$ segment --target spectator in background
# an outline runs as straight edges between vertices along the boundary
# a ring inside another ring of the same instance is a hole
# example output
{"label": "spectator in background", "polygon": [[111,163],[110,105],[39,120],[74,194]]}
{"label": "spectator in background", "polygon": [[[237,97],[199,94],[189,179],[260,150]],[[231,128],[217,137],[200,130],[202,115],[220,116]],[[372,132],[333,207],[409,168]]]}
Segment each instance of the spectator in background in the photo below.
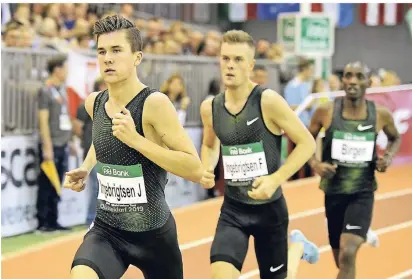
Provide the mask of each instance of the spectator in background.
{"label": "spectator in background", "polygon": [[[69,22],[65,21],[65,28],[62,28],[60,36],[65,39],[70,40],[79,36],[88,35],[91,33],[90,25],[87,19],[87,12],[88,4],[78,4],[80,3],[76,4],[73,9],[71,5],[67,6],[70,11],[70,18],[74,19]],[[71,15],[71,13],[75,13],[73,17]]]}
{"label": "spectator in background", "polygon": [[175,107],[177,111],[179,116],[180,122],[184,125],[186,118],[186,114],[187,108],[190,103],[190,99],[187,95],[186,89],[185,89],[183,77],[179,73],[175,73],[168,78],[166,82],[162,85],[160,91],[168,96],[171,101]]}
{"label": "spectator in background", "polygon": [[204,44],[203,47],[203,48],[199,54],[203,56],[216,57],[219,52],[220,48],[220,42],[217,41],[213,39],[207,39]]}
{"label": "spectator in background", "polygon": [[121,5],[121,15],[127,19],[133,22],[134,7],[133,6],[131,3],[126,3]]}
{"label": "spectator in background", "polygon": [[255,58],[258,59],[264,59],[267,57],[267,53],[269,49],[270,45],[270,43],[266,40],[259,40],[257,43],[256,47],[256,51]]}
{"label": "spectator in background", "polygon": [[311,93],[320,93],[325,92],[327,91],[327,87],[325,82],[326,81],[321,78],[317,78],[313,80]]}
{"label": "spectator in background", "polygon": [[[284,90],[284,96],[286,100],[292,109],[296,110],[299,105],[311,94],[312,90],[313,68],[313,61],[309,60],[305,58],[298,58],[298,73],[295,78],[289,81],[286,86]],[[304,125],[307,127],[309,126],[312,112],[312,104],[303,110],[299,116]],[[310,177],[312,172],[310,166],[306,163],[299,172],[293,175],[291,179],[299,179],[303,174],[303,177]],[[294,150],[295,145],[292,143],[290,147]]]}
{"label": "spectator in background", "polygon": [[160,35],[163,30],[163,28],[162,21],[158,18],[150,18],[147,23],[146,32],[145,45],[147,44],[151,44],[159,40],[160,39]]}
{"label": "spectator in background", "polygon": [[33,44],[33,30],[28,26],[23,26],[20,31],[21,33],[20,35],[18,47],[29,48],[31,48]]}
{"label": "spectator in background", "polygon": [[140,31],[142,35],[142,37],[146,37],[146,29],[147,23],[144,19],[140,18],[139,18],[135,20],[135,24],[136,26]]}
{"label": "spectator in background", "polygon": [[184,30],[184,27],[183,22],[178,20],[173,23],[172,24],[170,27],[170,32],[173,34],[175,34]]}
{"label": "spectator in background", "polygon": [[38,3],[33,3],[32,6],[32,12],[31,16],[32,26],[36,32],[37,32],[42,22],[43,18],[43,16],[44,4]]}
{"label": "spectator in background", "polygon": [[203,44],[204,44],[203,39],[204,41],[204,35],[201,33],[197,31],[195,31],[191,33],[189,37],[190,37],[190,49],[192,54],[197,55],[199,54]]}
{"label": "spectator in background", "polygon": [[384,71],[384,73],[382,79],[382,85],[383,87],[392,86],[396,86],[401,84],[401,82],[397,74],[393,71]]}
{"label": "spectator in background", "polygon": [[343,88],[342,87],[340,79],[338,75],[336,74],[331,74],[328,79],[329,89],[330,92],[339,91]]}
{"label": "spectator in background", "polygon": [[276,63],[283,63],[284,61],[284,48],[282,44],[278,43],[273,43],[267,53],[268,53],[267,55],[270,60]]}
{"label": "spectator in background", "polygon": [[[92,120],[87,112],[85,108],[84,103],[81,103],[78,108],[76,118],[73,123],[73,130],[76,135],[81,139],[81,146],[83,150],[83,160],[85,159],[92,143]],[[86,222],[88,226],[92,223],[95,217],[98,192],[98,188],[97,173],[95,168],[93,168],[88,177],[88,188],[90,188],[89,204]],[[94,92],[104,91],[107,87],[103,79],[100,78],[95,81],[94,86]]]}
{"label": "spectator in background", "polygon": [[266,69],[263,65],[257,65],[254,67],[253,74],[251,80],[256,83],[263,86],[267,84],[268,80],[268,73]]}
{"label": "spectator in background", "polygon": [[182,54],[182,47],[179,43],[172,39],[168,39],[170,40],[165,41],[164,52],[167,55],[177,55]]}
{"label": "spectator in background", "polygon": [[89,34],[85,34],[83,35],[79,35],[74,41],[73,39],[71,46],[72,44],[73,48],[76,48],[80,50],[84,50],[91,49],[91,43],[92,39],[90,35]]}
{"label": "spectator in background", "polygon": [[371,84],[370,88],[375,88],[380,87],[382,86],[382,82],[381,78],[376,72],[372,72],[372,73],[370,77]]}
{"label": "spectator in background", "polygon": [[[61,182],[68,166],[68,149],[72,134],[72,124],[70,118],[65,84],[67,73],[66,57],[60,56],[49,60],[47,64],[47,69],[50,76],[46,83],[47,85],[41,88],[38,95],[38,111],[40,133],[39,156],[40,162],[52,161],[55,165]],[[37,213],[39,232],[51,232],[57,230],[69,230],[57,223],[58,216],[58,205],[59,197],[55,189],[42,169],[41,168],[38,178]]]}
{"label": "spectator in background", "polygon": [[174,32],[174,37],[177,42],[181,45],[182,49],[182,54],[186,55],[191,54],[190,42],[187,31],[184,29],[183,29],[179,31],[175,33]]}
{"label": "spectator in background", "polygon": [[158,41],[154,43],[152,47],[152,52],[153,54],[157,54],[161,55],[165,54],[165,46],[164,42],[160,41]]}
{"label": "spectator in background", "polygon": [[30,26],[31,25],[31,21],[30,4],[26,4],[20,3],[22,4],[18,4],[17,8],[14,15],[14,19],[22,23],[26,26]]}
{"label": "spectator in background", "polygon": [[[312,88],[313,68],[313,61],[301,57],[298,61],[298,74],[291,80],[287,84],[284,90],[284,96],[291,108],[295,110],[311,93]],[[311,117],[310,113],[311,109],[309,108],[300,113],[300,118],[304,125],[308,127]]]}
{"label": "spectator in background", "polygon": [[[328,88],[326,83],[325,80],[321,79],[322,78],[318,78],[313,81],[313,84],[311,92],[312,93],[323,93],[328,91]],[[313,113],[316,108],[317,106],[323,103],[330,101],[330,97],[329,99],[326,95],[325,97],[322,97],[314,99],[311,105],[311,109]]]}
{"label": "spectator in background", "polygon": [[277,63],[275,65],[271,65],[272,68],[274,66],[278,71],[278,76],[279,80],[278,80],[280,88],[279,93],[283,96],[284,89],[288,81],[292,79],[294,74],[291,69],[289,69],[287,64],[285,63],[284,48],[282,44],[278,43],[272,43],[266,54],[266,58],[275,63]]}
{"label": "spectator in background", "polygon": [[212,30],[207,32],[205,40],[210,40],[215,41],[219,43],[221,42],[221,37],[222,37],[220,33],[218,31]]}
{"label": "spectator in background", "polygon": [[14,20],[12,20],[6,24],[5,31],[2,37],[3,40],[2,43],[4,47],[17,47],[22,44],[20,44],[21,36],[22,32],[21,31],[24,25],[20,21]]}
{"label": "spectator in background", "polygon": [[38,38],[37,39],[37,44],[39,48],[49,48],[64,52],[68,50],[69,44],[66,40],[60,38],[59,35],[59,28],[56,22],[53,18],[48,17],[43,20],[39,32],[40,37]]}

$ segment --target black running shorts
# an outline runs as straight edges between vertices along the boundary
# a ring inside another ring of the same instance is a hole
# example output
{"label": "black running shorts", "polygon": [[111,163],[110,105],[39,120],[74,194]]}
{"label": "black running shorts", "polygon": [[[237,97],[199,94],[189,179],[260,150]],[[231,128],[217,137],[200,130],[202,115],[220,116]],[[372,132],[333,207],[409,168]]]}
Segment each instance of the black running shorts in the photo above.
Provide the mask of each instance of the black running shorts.
{"label": "black running shorts", "polygon": [[254,237],[255,252],[260,272],[261,279],[281,279],[286,278],[287,274],[288,246],[288,226],[289,222],[287,205],[283,195],[280,198],[270,203],[261,205],[253,205],[243,204],[236,201],[225,196],[214,239],[211,249],[211,263],[222,261],[229,263],[241,271],[245,257],[247,253],[250,235]]}
{"label": "black running shorts", "polygon": [[125,232],[108,226],[97,219],[93,226],[86,234],[83,241],[74,258],[72,266],[83,265],[90,267],[97,273],[100,279],[119,279],[125,272],[129,265],[134,265],[142,271],[146,279],[183,279],[183,269],[182,256],[178,244],[175,220],[171,214],[166,224],[162,227],[155,230],[144,232]]}
{"label": "black running shorts", "polygon": [[333,249],[339,249],[340,245],[340,237],[342,233],[348,233],[357,235],[365,239],[371,223],[373,211],[374,199],[374,192],[362,192],[351,194],[341,194],[325,195],[325,208],[328,225],[329,239],[330,244]]}

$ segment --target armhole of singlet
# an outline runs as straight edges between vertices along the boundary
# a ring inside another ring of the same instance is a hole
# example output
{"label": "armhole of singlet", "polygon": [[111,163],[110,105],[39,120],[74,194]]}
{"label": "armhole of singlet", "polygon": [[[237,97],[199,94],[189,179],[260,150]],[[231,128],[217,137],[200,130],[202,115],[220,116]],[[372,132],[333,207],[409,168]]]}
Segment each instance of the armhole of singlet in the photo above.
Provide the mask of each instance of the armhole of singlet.
{"label": "armhole of singlet", "polygon": [[148,92],[146,96],[144,98],[140,115],[138,120],[139,124],[138,124],[142,134],[141,134],[144,138],[145,136],[145,135],[143,127],[143,117],[144,107],[148,97],[152,94],[157,92],[161,93],[163,93],[159,91],[161,90],[153,89],[146,87],[146,90],[148,90]]}
{"label": "armhole of singlet", "polygon": [[375,128],[377,124],[377,113],[376,104],[373,102],[369,100],[367,100],[368,108],[368,120],[369,122],[374,115],[374,122],[373,124]]}
{"label": "armhole of singlet", "polygon": [[340,97],[339,97],[334,100],[332,115],[332,118],[330,126],[326,131],[325,129],[325,133],[335,126],[336,121],[338,121],[343,118],[342,113],[343,113],[342,106],[342,102]]}
{"label": "armhole of singlet", "polygon": [[96,107],[96,103],[99,102],[97,105],[100,105],[100,101],[103,95],[103,93],[107,90],[103,90],[99,92],[96,96],[94,100],[92,114],[93,120],[95,117],[95,113],[97,108],[98,110],[98,107]]}
{"label": "armhole of singlet", "polygon": [[217,98],[223,93],[221,93],[217,95],[212,99],[211,107],[212,105],[212,127],[214,131],[215,129],[215,112],[214,114],[215,108],[215,102],[216,98]]}
{"label": "armhole of singlet", "polygon": [[[272,135],[277,137],[281,137],[283,134],[278,135],[271,132],[269,128],[267,126],[264,120],[262,108],[262,95],[265,90],[268,90],[268,88],[257,85],[254,89],[255,91],[256,89],[256,94],[258,97],[258,101],[259,113],[262,120],[263,126],[265,127],[266,131]],[[253,91],[252,94],[254,94]]]}

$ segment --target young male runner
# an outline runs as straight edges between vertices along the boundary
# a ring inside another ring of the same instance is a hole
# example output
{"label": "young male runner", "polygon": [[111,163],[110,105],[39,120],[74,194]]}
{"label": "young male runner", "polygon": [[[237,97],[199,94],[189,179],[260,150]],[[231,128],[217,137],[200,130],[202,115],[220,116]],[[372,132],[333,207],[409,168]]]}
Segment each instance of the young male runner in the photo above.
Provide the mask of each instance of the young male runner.
{"label": "young male runner", "polygon": [[[248,249],[249,237],[254,235],[256,255],[261,278],[266,279],[294,278],[299,262],[302,257],[309,262],[314,263],[318,260],[319,252],[316,246],[307,240],[300,231],[294,231],[291,235],[292,244],[288,251],[288,210],[281,186],[290,177],[314,154],[315,148],[314,139],[282,97],[272,90],[261,87],[249,80],[254,66],[255,45],[251,36],[243,31],[234,30],[226,33],[223,37],[220,57],[221,73],[226,90],[212,99],[205,100],[201,106],[201,114],[204,127],[204,132],[201,156],[203,165],[208,171],[201,180],[201,184],[206,188],[214,187],[213,171],[219,159],[219,148],[221,144],[225,182],[224,200],[211,251],[212,274],[214,279],[224,279],[238,278]],[[284,130],[297,146],[282,167],[280,162],[281,136]]]}
{"label": "young male runner", "polygon": [[[338,279],[355,279],[355,268],[356,256],[361,244],[365,242],[371,222],[374,202],[374,192],[377,188],[375,169],[380,172],[385,172],[400,145],[400,136],[394,124],[393,117],[388,109],[365,99],[365,93],[370,84],[370,73],[367,67],[359,62],[349,63],[345,68],[342,80],[346,95],[333,101],[320,105],[314,113],[309,130],[316,139],[321,128],[325,128],[325,136],[322,149],[322,163],[313,156],[310,162],[311,167],[322,177],[320,187],[325,193],[325,209],[328,222],[329,241],[333,251],[335,262],[339,270]],[[383,157],[378,157],[376,153],[376,137],[382,129],[387,136],[389,144]]]}
{"label": "young male runner", "polygon": [[85,100],[85,106],[93,121],[93,142],[86,158],[80,168],[67,173],[64,187],[79,191],[83,190],[86,176],[96,164],[99,188],[96,219],[77,252],[72,263],[71,278],[82,279],[86,278],[113,279],[120,278],[131,264],[138,267],[147,279],[183,279],[182,257],[178,244],[175,221],[166,202],[164,193],[167,171],[198,183],[203,173],[202,165],[196,150],[189,137],[181,125],[173,105],[167,96],[142,84],[137,77],[136,68],[142,60],[142,39],[139,31],[132,22],[115,14],[95,22],[94,32],[97,36],[97,49],[100,71],[108,86],[108,90],[93,93]]}

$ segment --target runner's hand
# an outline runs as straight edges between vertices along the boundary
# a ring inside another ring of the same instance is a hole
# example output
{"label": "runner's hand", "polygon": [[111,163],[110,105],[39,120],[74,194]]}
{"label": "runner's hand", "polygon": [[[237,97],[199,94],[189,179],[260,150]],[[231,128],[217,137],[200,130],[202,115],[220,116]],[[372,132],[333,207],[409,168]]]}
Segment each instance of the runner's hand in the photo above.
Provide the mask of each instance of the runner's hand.
{"label": "runner's hand", "polygon": [[392,161],[392,160],[391,156],[387,155],[383,155],[385,156],[378,156],[378,158],[376,162],[376,170],[379,172],[385,172],[387,168],[391,165]]}
{"label": "runner's hand", "polygon": [[116,113],[112,121],[113,125],[112,127],[113,135],[121,141],[130,147],[132,147],[133,143],[133,142],[136,138],[140,136],[137,132],[136,130],[136,126],[132,117],[129,110],[127,110],[124,106],[122,109],[122,113]]}
{"label": "runner's hand", "polygon": [[202,177],[200,181],[200,183],[204,188],[209,189],[213,187],[214,187],[215,183],[215,179],[214,170],[212,170],[208,169],[210,170],[205,170]]}
{"label": "runner's hand", "polygon": [[323,178],[329,179],[333,177],[336,173],[337,166],[335,163],[334,165],[327,163],[323,162],[319,162],[313,167],[316,173],[320,175]]}
{"label": "runner's hand", "polygon": [[72,191],[80,192],[84,190],[86,185],[85,181],[88,175],[88,172],[86,168],[78,168],[66,173],[63,185],[64,188],[68,188],[74,190]]}
{"label": "runner's hand", "polygon": [[248,191],[248,196],[256,200],[265,200],[270,199],[280,185],[279,186],[276,180],[275,182],[273,176],[263,176],[255,179],[252,185],[253,188],[252,191]]}

